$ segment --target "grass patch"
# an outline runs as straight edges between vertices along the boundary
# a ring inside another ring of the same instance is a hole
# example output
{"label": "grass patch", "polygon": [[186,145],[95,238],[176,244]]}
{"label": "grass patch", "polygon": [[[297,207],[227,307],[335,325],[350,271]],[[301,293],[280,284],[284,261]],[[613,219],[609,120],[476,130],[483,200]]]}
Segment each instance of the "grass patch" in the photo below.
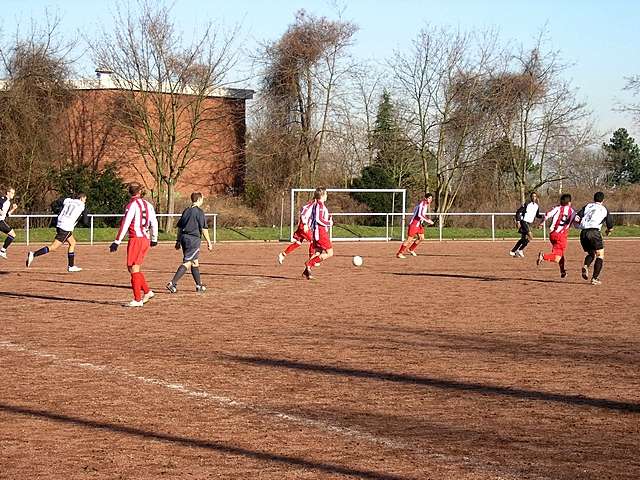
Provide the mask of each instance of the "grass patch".
{"label": "grass patch", "polygon": [[[280,227],[236,227],[234,228],[218,228],[217,235],[217,241],[241,241],[245,240],[262,241],[287,241],[289,237],[289,227],[284,227],[281,237]],[[335,225],[332,233],[335,237],[350,238],[360,238],[385,237],[388,230],[384,227],[378,227],[358,225]],[[468,239],[491,239],[491,228],[470,228],[448,227],[443,229],[443,240]],[[55,236],[55,228],[31,228],[30,232],[30,244],[49,244]],[[116,235],[118,228],[94,228],[93,242],[112,242]],[[640,226],[616,226],[611,236],[619,238],[630,237],[640,237]],[[496,229],[495,235],[496,239],[511,239],[519,236],[516,229]],[[77,228],[73,234],[79,242],[90,242],[90,230],[86,228]],[[428,227],[425,235],[427,239],[439,239],[439,229],[435,227]],[[16,242],[25,244],[26,238],[26,233],[24,229],[16,229]],[[401,230],[398,226],[389,229],[389,234],[393,240],[401,239]],[[160,232],[159,241],[175,241],[175,233]],[[542,238],[543,232],[536,229],[532,232],[535,238]],[[579,237],[579,230],[571,229],[570,237],[575,238]]]}

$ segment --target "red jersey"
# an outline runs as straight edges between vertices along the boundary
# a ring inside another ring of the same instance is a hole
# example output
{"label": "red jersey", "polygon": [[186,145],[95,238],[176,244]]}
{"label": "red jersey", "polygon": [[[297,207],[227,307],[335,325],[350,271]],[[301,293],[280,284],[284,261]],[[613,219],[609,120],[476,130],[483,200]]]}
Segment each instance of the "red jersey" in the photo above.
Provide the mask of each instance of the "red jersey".
{"label": "red jersey", "polygon": [[549,232],[552,233],[568,235],[568,231],[576,216],[576,211],[570,206],[557,206],[545,214],[543,221],[550,218],[552,219]]}
{"label": "red jersey", "polygon": [[157,241],[158,233],[158,225],[155,210],[151,203],[139,196],[133,196],[126,207],[124,216],[121,223],[115,242],[115,243],[120,244],[125,236],[128,232],[129,238],[146,238],[152,241]]}
{"label": "red jersey", "polygon": [[330,227],[333,225],[333,220],[327,208],[324,203],[320,201],[317,201],[313,203],[311,210],[311,228],[313,229],[314,237],[317,241],[320,237],[320,231],[329,232]]}

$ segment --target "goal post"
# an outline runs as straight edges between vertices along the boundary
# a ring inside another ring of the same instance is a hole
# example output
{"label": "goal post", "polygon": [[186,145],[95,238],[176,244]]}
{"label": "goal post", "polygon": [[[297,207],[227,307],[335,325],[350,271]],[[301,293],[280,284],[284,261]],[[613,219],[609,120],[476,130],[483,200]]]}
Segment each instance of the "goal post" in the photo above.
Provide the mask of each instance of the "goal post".
{"label": "goal post", "polygon": [[[335,236],[332,228],[330,233],[332,241],[350,241],[367,240],[388,241],[392,239],[389,233],[389,221],[393,226],[393,219],[400,216],[401,230],[401,239],[404,240],[405,231],[406,189],[369,189],[347,188],[329,188],[325,190],[329,193],[386,193],[393,194],[391,212],[332,212],[333,218],[348,217],[384,216],[386,219],[386,227],[384,236],[379,235],[368,237],[345,237]],[[296,223],[298,219],[298,213],[300,206],[297,205],[298,195],[304,193],[312,193],[316,190],[313,188],[293,188],[290,192],[290,241],[293,241],[293,234],[296,228]],[[395,195],[400,193],[401,199],[401,214],[395,212]]]}

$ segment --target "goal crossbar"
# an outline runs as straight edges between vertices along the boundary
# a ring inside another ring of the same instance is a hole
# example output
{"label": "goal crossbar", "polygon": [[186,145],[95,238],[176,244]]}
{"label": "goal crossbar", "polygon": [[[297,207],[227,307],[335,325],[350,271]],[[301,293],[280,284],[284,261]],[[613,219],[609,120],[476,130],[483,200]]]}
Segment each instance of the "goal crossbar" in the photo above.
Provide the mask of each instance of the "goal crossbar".
{"label": "goal crossbar", "polygon": [[[384,193],[401,194],[402,200],[402,212],[406,212],[406,189],[375,189],[353,188],[328,188],[325,190],[329,193],[333,192],[350,193]],[[295,223],[297,219],[297,212],[295,200],[297,193],[308,192],[308,193],[315,192],[315,188],[292,188],[290,194],[290,241],[293,241],[293,234],[295,231]],[[351,241],[359,239],[336,237],[333,236],[333,229],[331,229],[331,239],[335,241]],[[372,213],[368,212],[359,212],[355,215],[365,214],[363,215],[379,215],[394,214],[395,212]],[[377,240],[386,241],[390,240],[389,236],[384,237],[367,237],[366,240]],[[402,230],[402,240],[404,240],[405,215],[401,215]],[[342,212],[338,212],[334,214],[339,217]]]}

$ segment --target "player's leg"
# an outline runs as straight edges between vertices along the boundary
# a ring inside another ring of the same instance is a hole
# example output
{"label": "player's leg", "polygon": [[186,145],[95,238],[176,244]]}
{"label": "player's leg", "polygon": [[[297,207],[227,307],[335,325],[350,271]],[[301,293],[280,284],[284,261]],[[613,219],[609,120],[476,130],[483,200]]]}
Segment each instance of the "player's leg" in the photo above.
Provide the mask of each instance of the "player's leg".
{"label": "player's leg", "polygon": [[206,290],[206,286],[202,284],[200,272],[199,267],[199,261],[196,257],[192,263],[191,268],[191,272],[196,288],[196,292],[200,293],[204,293]]}
{"label": "player's leg", "polygon": [[143,294],[147,295],[150,291],[143,274],[141,268],[145,255],[149,248],[149,240],[144,238],[134,238],[129,239],[127,246],[127,263],[128,269],[131,275],[131,285],[134,297],[134,300],[127,305],[131,307],[138,307],[143,306]]}
{"label": "player's leg", "polygon": [[413,256],[417,256],[416,252],[415,251],[420,243],[425,240],[424,239],[424,233],[419,233],[409,248],[409,253]]}
{"label": "player's leg", "polygon": [[560,259],[558,263],[559,263],[560,272],[561,274],[561,278],[565,278],[567,275],[567,273],[565,265],[565,259],[564,254]]}
{"label": "player's leg", "polygon": [[300,247],[302,242],[294,238],[294,241],[289,244],[286,248],[285,250],[281,251],[278,255],[278,263],[281,264],[284,262],[284,258]]}
{"label": "player's leg", "polygon": [[406,258],[404,254],[405,254],[410,246],[415,241],[417,237],[414,233],[412,228],[410,225],[406,240],[402,243],[399,249],[396,254],[396,258]]}
{"label": "player's leg", "polygon": [[595,259],[592,278],[591,283],[594,285],[599,285],[601,282],[599,277],[603,268],[604,258],[604,248],[595,251]]}
{"label": "player's leg", "polygon": [[58,249],[63,243],[57,237],[53,241],[49,246],[45,246],[41,248],[34,252],[28,252],[26,262],[27,267],[31,266],[35,258],[41,256],[45,255]]}
{"label": "player's leg", "polygon": [[71,234],[67,240],[68,246],[69,244],[67,258],[68,256],[68,272],[78,272],[82,270],[80,267],[75,266],[75,250],[77,242],[74,236]]}
{"label": "player's leg", "polygon": [[0,232],[5,233],[6,237],[3,243],[2,247],[0,247],[0,257],[7,258],[7,250],[14,240],[16,235],[14,230],[4,221],[0,221]]}

